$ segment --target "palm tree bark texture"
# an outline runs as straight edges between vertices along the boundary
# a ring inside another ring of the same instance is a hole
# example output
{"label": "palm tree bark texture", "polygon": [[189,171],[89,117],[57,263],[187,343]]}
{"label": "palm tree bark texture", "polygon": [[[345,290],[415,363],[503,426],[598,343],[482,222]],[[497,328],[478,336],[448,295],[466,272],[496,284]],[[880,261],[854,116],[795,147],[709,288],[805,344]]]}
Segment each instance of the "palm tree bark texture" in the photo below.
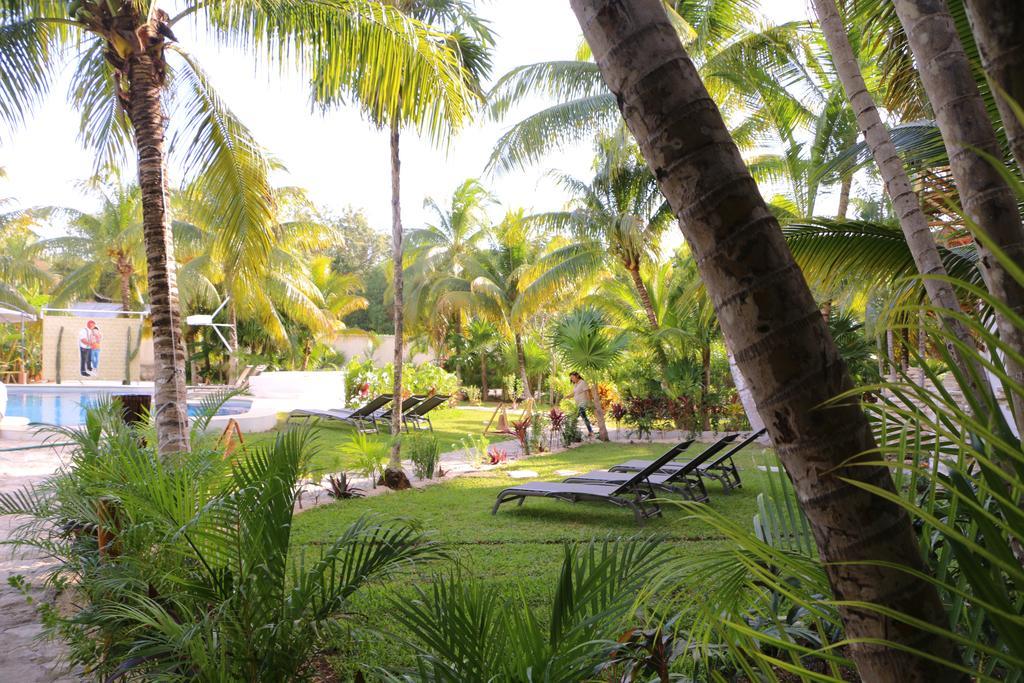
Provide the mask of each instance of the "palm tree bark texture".
{"label": "palm tree bark texture", "polygon": [[887,467],[868,464],[874,443],[867,418],[854,400],[822,406],[853,386],[813,297],[720,114],[683,47],[660,0],[570,0],[605,81],[680,222],[728,340],[768,428],[776,450],[790,476],[811,526],[844,622],[852,656],[863,679],[877,682],[950,681],[962,677],[933,660],[957,661],[954,643],[872,609],[853,606],[845,601],[864,601],[944,629],[949,624],[934,586],[896,567],[926,572],[908,516],[899,508],[851,482],[894,490]]}
{"label": "palm tree bark texture", "polygon": [[403,323],[404,319],[403,286],[403,229],[401,219],[400,180],[400,125],[396,118],[391,124],[390,137],[392,199],[393,279],[394,301],[393,317],[394,323],[394,375],[391,423],[392,442],[390,459],[384,473],[384,484],[393,489],[405,489],[412,487],[402,467],[400,438],[402,426],[402,409],[403,397],[402,372],[404,349]]}
{"label": "palm tree bark texture", "polygon": [[[918,272],[925,276],[923,285],[934,307],[957,313],[961,310],[957,295],[950,283],[942,278],[948,275],[931,232],[930,226],[888,129],[882,121],[874,100],[868,90],[841,17],[834,0],[811,0],[833,59],[835,67],[859,126],[879,170]],[[969,360],[950,342],[949,351],[972,383],[972,390],[980,405],[985,405],[991,391],[984,369]],[[954,315],[943,316],[943,323],[952,335],[967,348],[974,348],[974,342],[966,328]]]}
{"label": "palm tree bark texture", "polygon": [[148,270],[148,281],[155,360],[153,409],[156,426],[159,453],[164,456],[189,450],[189,437],[185,372],[185,349],[182,335],[172,238],[167,208],[165,153],[165,115],[161,98],[161,91],[165,75],[161,43],[142,51],[135,51],[125,59],[127,80],[126,107],[134,130],[138,159],[138,174],[142,200],[143,228]]}
{"label": "palm tree bark texture", "polygon": [[[1024,316],[1024,287],[994,255],[991,247],[997,248],[1016,264],[1024,263],[1024,232],[1016,196],[996,165],[1001,157],[1001,150],[954,22],[945,0],[894,0],[894,7],[905,32],[947,150],[951,169],[963,208],[973,225],[982,270],[989,292],[1019,316]],[[1018,355],[1024,356],[1024,328],[1016,326],[1012,319],[997,312],[996,319],[1001,341]],[[1024,397],[1009,397],[1019,432],[1024,430]],[[1024,384],[1024,366],[1006,357],[1007,372],[1019,384]]]}
{"label": "palm tree bark texture", "polygon": [[1015,110],[1015,105],[1024,106],[1024,4],[1019,0],[964,0],[986,74],[990,82],[1013,155],[1019,168],[1024,171],[1024,124]]}

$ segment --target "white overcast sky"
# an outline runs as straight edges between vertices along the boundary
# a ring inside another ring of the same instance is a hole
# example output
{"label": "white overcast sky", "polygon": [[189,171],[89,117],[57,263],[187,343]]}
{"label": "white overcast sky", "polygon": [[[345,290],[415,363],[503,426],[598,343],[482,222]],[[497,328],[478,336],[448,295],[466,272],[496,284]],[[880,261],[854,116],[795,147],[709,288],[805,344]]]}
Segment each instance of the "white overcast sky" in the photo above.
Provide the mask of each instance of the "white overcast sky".
{"label": "white overcast sky", "polygon": [[[364,122],[354,106],[323,115],[311,112],[306,85],[301,76],[283,77],[254,69],[252,60],[238,51],[213,47],[187,25],[175,30],[181,43],[198,55],[224,99],[254,132],[256,139],[285,164],[288,170],[274,179],[277,184],[306,187],[317,204],[335,212],[350,206],[364,211],[374,228],[390,230],[390,186],[388,136]],[[0,182],[0,197],[13,197],[19,206],[62,205],[91,209],[95,201],[81,194],[75,184],[91,174],[92,158],[76,142],[77,116],[64,101],[66,86],[61,82],[27,125],[12,131],[0,127],[0,164],[9,176]],[[446,150],[438,150],[406,133],[402,141],[403,216],[406,229],[421,227],[426,216],[422,207],[424,198],[433,197],[444,207],[453,189],[466,178],[480,176],[495,141],[517,117],[537,110],[544,102],[526,102],[504,122],[479,121],[460,134]],[[498,33],[494,57],[495,78],[516,65],[573,57],[581,34],[567,0],[482,0],[478,9]],[[552,168],[587,176],[591,153],[588,144],[556,153],[528,171],[483,179],[504,206],[548,211],[561,206],[565,199],[544,174]],[[761,0],[765,20],[776,22],[808,18],[805,0]]]}

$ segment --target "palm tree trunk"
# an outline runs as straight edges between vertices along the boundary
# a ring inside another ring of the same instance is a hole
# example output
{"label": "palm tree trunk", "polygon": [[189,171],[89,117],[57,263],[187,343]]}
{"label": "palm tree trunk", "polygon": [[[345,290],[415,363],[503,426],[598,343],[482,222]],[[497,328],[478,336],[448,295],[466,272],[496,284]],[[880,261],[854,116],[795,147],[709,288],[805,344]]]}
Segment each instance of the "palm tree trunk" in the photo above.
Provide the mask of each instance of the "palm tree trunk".
{"label": "palm tree trunk", "polygon": [[239,340],[237,325],[237,310],[235,297],[229,293],[230,299],[228,303],[227,310],[229,326],[228,331],[228,342],[230,347],[228,350],[228,372],[227,383],[232,384],[238,376],[238,362]]}
{"label": "palm tree trunk", "polygon": [[523,384],[523,399],[530,399],[533,397],[530,388],[529,379],[526,370],[525,353],[521,335],[517,332],[514,336],[515,340],[516,350],[520,376]]}
{"label": "palm tree trunk", "polygon": [[[889,130],[882,121],[874,101],[868,91],[860,68],[834,0],[814,0],[814,7],[840,79],[863,134],[881,175],[918,271],[926,276],[923,283],[930,300],[936,307],[959,313],[961,308],[952,284],[942,279],[947,273],[916,193],[893,143]],[[980,399],[992,393],[986,377],[979,365],[962,354],[955,344],[949,343],[948,349],[966,377],[971,378],[971,392]],[[973,348],[973,340],[963,323],[952,315],[942,317],[943,324],[952,335],[968,348]],[[977,405],[985,405],[985,400],[979,400]]]}
{"label": "palm tree trunk", "polygon": [[155,361],[153,409],[156,427],[158,453],[163,457],[190,450],[185,373],[185,351],[182,336],[172,237],[167,209],[165,163],[165,115],[161,99],[161,86],[163,78],[153,57],[147,53],[130,55],[126,63],[129,83],[127,92],[129,115],[134,131],[137,152],[139,184],[142,198],[143,229],[148,271],[148,282]]}
{"label": "palm tree trunk", "polygon": [[120,282],[120,294],[122,309],[125,312],[131,310],[132,301],[131,292],[131,277],[133,273],[133,268],[123,254],[119,254],[118,259],[117,266]]}
{"label": "palm tree trunk", "polygon": [[1014,104],[1024,106],[1024,5],[1018,0],[964,0],[965,4],[982,60],[983,66],[988,77],[1012,152],[1019,168],[1024,172],[1024,125],[1014,111]]}
{"label": "palm tree trunk", "polygon": [[596,419],[598,428],[598,439],[602,441],[610,441],[605,420],[605,416],[603,407],[601,403],[598,387],[598,382],[595,379],[590,385],[590,390]]}
{"label": "palm tree trunk", "polygon": [[836,218],[838,220],[845,220],[847,216],[853,180],[853,175],[849,174],[841,179],[840,190]]}
{"label": "palm tree trunk", "polygon": [[652,330],[659,330],[659,324],[657,316],[652,304],[648,290],[640,274],[638,264],[627,267],[647,317]]}
{"label": "palm tree trunk", "polygon": [[480,355],[481,373],[481,387],[482,401],[487,402],[489,390],[487,379],[487,367],[486,354],[482,351]]}
{"label": "palm tree trunk", "polygon": [[700,403],[700,407],[701,427],[703,431],[710,431],[710,421],[708,401],[711,379],[711,349],[709,345],[705,345],[701,349],[702,369]]}
{"label": "palm tree trunk", "polygon": [[[695,257],[722,327],[768,428],[776,450],[794,484],[801,504],[810,522],[835,595],[846,601],[868,601],[942,629],[949,625],[934,585],[886,563],[926,572],[908,516],[900,507],[849,482],[854,481],[894,492],[888,467],[865,465],[865,453],[875,447],[870,425],[858,404],[849,401],[819,408],[854,386],[776,220],[762,198],[720,114],[678,38],[660,0],[570,0],[604,78],[673,210]],[[956,662],[957,653],[952,641],[878,612],[844,605],[841,609],[852,656],[863,679],[880,682],[948,681],[955,677],[929,657]],[[883,639],[898,644],[891,648],[874,643]],[[913,655],[914,648],[931,657]]]}
{"label": "palm tree trunk", "polygon": [[400,128],[397,119],[392,121],[390,133],[392,203],[392,246],[394,305],[393,311],[394,333],[394,365],[393,402],[391,431],[393,436],[390,458],[384,474],[384,484],[390,488],[397,489],[411,488],[411,484],[402,468],[400,435],[402,426],[401,406],[403,393],[402,376],[404,336],[403,331],[404,314],[403,303],[403,231],[401,219],[400,180]]}
{"label": "palm tree trunk", "polygon": [[[951,169],[965,214],[984,235],[976,233],[975,239],[980,257],[979,263],[989,291],[1019,316],[1024,316],[1024,283],[1018,282],[993,254],[990,245],[1001,251],[1014,263],[1024,263],[1024,230],[1014,192],[991,160],[1000,158],[1001,150],[955,25],[944,0],[894,0],[894,8],[903,26],[948,153]],[[996,322],[1001,341],[1018,355],[1024,355],[1024,329],[1017,327],[1010,318],[996,312]],[[1024,397],[1008,396],[1019,431],[1024,431]],[[1005,359],[1007,373],[1017,384],[1024,384],[1024,368],[1007,355]]]}

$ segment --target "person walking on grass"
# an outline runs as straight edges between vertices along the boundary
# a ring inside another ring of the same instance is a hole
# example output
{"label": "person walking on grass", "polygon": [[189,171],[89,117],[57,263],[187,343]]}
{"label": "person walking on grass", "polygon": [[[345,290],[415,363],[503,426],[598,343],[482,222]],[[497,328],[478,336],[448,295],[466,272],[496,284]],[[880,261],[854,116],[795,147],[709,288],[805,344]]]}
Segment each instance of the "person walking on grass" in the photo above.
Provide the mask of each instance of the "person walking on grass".
{"label": "person walking on grass", "polygon": [[573,396],[578,409],[577,413],[577,417],[582,419],[588,431],[588,435],[592,438],[594,433],[586,409],[590,402],[590,389],[587,383],[578,372],[573,371],[569,376],[570,381],[573,385]]}

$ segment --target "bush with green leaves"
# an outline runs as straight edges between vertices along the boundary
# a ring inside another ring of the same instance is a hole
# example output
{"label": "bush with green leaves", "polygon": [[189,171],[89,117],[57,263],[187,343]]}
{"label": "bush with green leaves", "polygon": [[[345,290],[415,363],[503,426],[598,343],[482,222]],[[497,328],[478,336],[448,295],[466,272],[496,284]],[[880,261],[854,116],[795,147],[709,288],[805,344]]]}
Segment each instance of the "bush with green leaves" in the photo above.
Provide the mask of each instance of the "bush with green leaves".
{"label": "bush with green leaves", "polygon": [[381,671],[384,678],[394,681],[515,681],[538,680],[567,683],[588,680],[605,680],[599,676],[609,666],[609,658],[622,650],[619,640],[631,620],[635,594],[666,559],[660,537],[642,539],[596,542],[580,545],[566,545],[561,570],[550,604],[542,615],[517,592],[507,598],[487,584],[475,581],[457,573],[435,577],[428,588],[416,587],[418,598],[412,601],[392,598],[390,609],[412,636],[417,655],[416,669],[403,674]]}
{"label": "bush with green leaves", "polygon": [[482,395],[480,387],[472,385],[468,385],[461,387],[461,391],[465,396],[466,401],[472,405],[476,406],[481,405],[482,399]]}
{"label": "bush with green leaves", "polygon": [[74,611],[65,617],[50,610],[46,620],[51,634],[63,636],[69,645],[68,658],[101,680],[295,681],[312,677],[310,663],[322,636],[342,627],[348,599],[365,583],[383,578],[413,562],[441,557],[439,546],[409,526],[360,519],[310,556],[290,554],[292,518],[307,460],[316,445],[312,433],[302,428],[280,433],[272,443],[244,451],[231,462],[209,440],[195,439],[192,451],[161,459],[139,429],[124,424],[115,405],[107,404],[90,411],[84,428],[60,430],[60,436],[75,444],[64,467],[37,487],[0,495],[0,513],[28,518],[16,527],[11,543],[41,549],[56,560],[47,581],[74,591]]}
{"label": "bush with green leaves", "polygon": [[569,448],[572,444],[582,442],[583,437],[580,428],[576,410],[574,410],[570,413],[566,413],[564,421],[562,425],[561,431],[562,447]]}
{"label": "bush with green leaves", "polygon": [[353,457],[352,468],[361,475],[370,479],[372,487],[376,488],[378,479],[385,469],[390,453],[390,449],[388,443],[375,439],[360,431],[354,431],[346,443],[341,447],[342,452]]}
{"label": "bush with green leaves", "polygon": [[405,455],[412,462],[416,476],[420,479],[433,479],[435,469],[440,459],[440,445],[436,436],[432,433],[413,433],[402,438],[402,448]]}
{"label": "bush with green leaves", "polygon": [[[419,365],[403,364],[402,374],[404,390],[417,395],[425,395],[432,392],[450,396],[456,393],[459,387],[459,381],[456,375],[431,362],[426,362]],[[364,386],[370,397],[393,392],[394,365],[390,363],[378,367],[370,360],[357,360],[353,359],[346,368],[346,388],[351,401]]]}

